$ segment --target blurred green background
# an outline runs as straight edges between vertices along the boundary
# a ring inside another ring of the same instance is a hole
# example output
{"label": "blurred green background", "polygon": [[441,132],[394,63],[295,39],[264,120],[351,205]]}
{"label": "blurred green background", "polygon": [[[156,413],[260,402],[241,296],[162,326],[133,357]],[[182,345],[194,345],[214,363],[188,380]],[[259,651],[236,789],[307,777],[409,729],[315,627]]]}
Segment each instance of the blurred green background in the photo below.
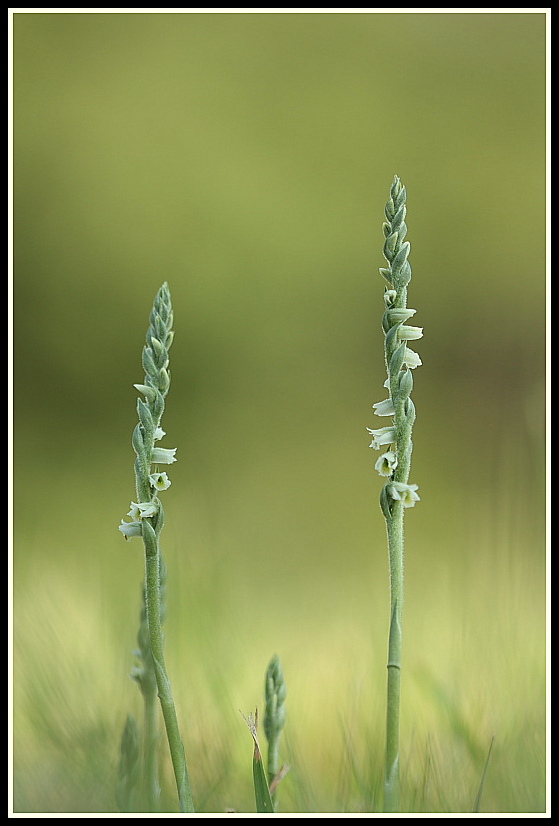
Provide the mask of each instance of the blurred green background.
{"label": "blurred green background", "polygon": [[164,280],[172,289],[176,333],[171,355],[172,384],[163,423],[180,461],[171,468],[163,543],[169,572],[166,647],[198,812],[253,811],[250,734],[240,714],[263,708],[264,671],[273,653],[279,654],[289,687],[283,758],[293,766],[282,787],[284,812],[369,812],[378,810],[382,774],[388,598],[385,528],[378,504],[380,489],[366,427],[380,426],[370,406],[384,397],[381,276],[384,208],[395,173],[406,184],[413,275],[408,300],[424,330],[414,392],[417,413],[411,481],[418,484],[422,503],[407,514],[402,743],[402,775],[406,812],[470,812],[490,744],[495,739],[482,804],[484,812],[542,812],[545,808],[545,429],[546,17],[545,13],[199,12],[13,14],[14,117],[13,442],[14,812],[115,812],[114,786],[122,726],[128,710],[141,714],[139,691],[130,679],[143,573],[141,542],[125,543],[117,528],[134,495],[132,433],[136,420],[134,383],[143,379],[140,357],[153,297]]}

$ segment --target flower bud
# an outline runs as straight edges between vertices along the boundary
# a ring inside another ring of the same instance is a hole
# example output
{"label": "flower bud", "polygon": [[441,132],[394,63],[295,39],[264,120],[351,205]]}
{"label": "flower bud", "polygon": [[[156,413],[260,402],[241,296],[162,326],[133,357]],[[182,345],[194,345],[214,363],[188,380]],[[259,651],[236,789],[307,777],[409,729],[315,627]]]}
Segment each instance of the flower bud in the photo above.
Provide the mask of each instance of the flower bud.
{"label": "flower bud", "polygon": [[399,390],[403,397],[409,397],[412,391],[413,387],[413,375],[410,369],[407,369],[402,371],[399,375]]}

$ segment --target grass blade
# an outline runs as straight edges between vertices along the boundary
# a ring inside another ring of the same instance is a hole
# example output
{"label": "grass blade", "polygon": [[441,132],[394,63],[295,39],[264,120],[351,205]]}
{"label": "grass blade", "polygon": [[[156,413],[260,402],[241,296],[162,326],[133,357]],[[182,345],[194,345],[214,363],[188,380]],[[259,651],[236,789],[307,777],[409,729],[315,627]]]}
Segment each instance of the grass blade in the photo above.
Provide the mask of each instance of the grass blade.
{"label": "grass blade", "polygon": [[257,729],[258,721],[258,713],[256,709],[254,716],[251,713],[245,720],[249,728],[254,742],[253,759],[253,779],[255,796],[255,800],[257,813],[270,814],[274,814],[274,808],[267,779],[258,737]]}

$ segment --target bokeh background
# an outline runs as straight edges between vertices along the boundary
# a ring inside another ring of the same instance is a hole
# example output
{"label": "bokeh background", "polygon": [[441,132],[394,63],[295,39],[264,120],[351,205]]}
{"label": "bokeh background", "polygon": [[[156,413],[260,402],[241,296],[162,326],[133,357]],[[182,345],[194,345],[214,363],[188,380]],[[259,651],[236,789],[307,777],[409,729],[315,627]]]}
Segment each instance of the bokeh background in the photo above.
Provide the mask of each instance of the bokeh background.
{"label": "bokeh background", "polygon": [[[403,804],[409,812],[471,812],[492,743],[481,808],[485,812],[542,812],[545,808],[545,436],[546,13],[235,11],[15,13],[13,17],[14,143],[13,416],[14,812],[117,812],[114,793],[121,730],[128,710],[141,715],[140,695],[131,679],[143,570],[141,542],[125,542],[117,529],[134,495],[132,436],[141,350],[154,294],[165,280],[173,293],[176,336],[171,352],[172,383],[163,424],[180,460],[171,468],[163,543],[169,572],[166,647],[198,812],[253,811],[250,734],[240,712],[262,711],[264,672],[273,653],[280,656],[289,689],[283,757],[292,767],[281,788],[283,812],[377,812],[382,782],[388,593],[385,529],[378,502],[381,485],[365,427],[380,426],[370,406],[384,397],[382,243],[383,211],[395,173],[407,187],[412,276],[408,300],[425,332],[417,347],[424,364],[415,374],[416,427],[411,481],[418,484],[422,503],[406,513],[406,585],[402,727]],[[169,811],[176,811],[168,777]]]}

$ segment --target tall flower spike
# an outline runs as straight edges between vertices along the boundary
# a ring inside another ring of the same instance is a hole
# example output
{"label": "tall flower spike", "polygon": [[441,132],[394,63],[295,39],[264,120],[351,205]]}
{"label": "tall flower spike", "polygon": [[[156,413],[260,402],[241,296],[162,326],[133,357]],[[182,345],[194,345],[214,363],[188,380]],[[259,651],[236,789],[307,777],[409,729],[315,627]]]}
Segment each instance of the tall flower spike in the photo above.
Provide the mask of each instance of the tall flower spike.
{"label": "tall flower spike", "polygon": [[[411,277],[411,267],[408,260],[410,245],[405,238],[407,233],[406,216],[406,190],[399,178],[395,177],[385,209],[386,220],[383,226],[385,241],[383,250],[388,266],[379,270],[389,285],[384,294],[386,308],[382,318],[384,337],[385,360],[388,377],[384,385],[389,389],[389,398],[373,405],[377,416],[392,416],[393,422],[391,426],[375,430],[367,428],[372,437],[371,447],[379,449],[384,445],[391,445],[390,461],[377,461],[375,467],[381,476],[388,477],[382,499],[383,511],[390,512],[396,502],[401,502],[404,498],[396,498],[393,494],[398,488],[387,488],[393,483],[408,485],[412,445],[411,433],[415,417],[415,409],[410,397],[413,386],[412,371],[423,364],[418,354],[407,346],[407,342],[421,338],[424,329],[406,324],[417,311],[407,307],[407,290]],[[414,488],[414,497],[406,496],[406,506],[410,507],[419,499]]]}
{"label": "tall flower spike", "polygon": [[[133,447],[136,454],[135,469],[137,501],[144,506],[141,523],[150,518],[150,526],[158,533],[164,521],[160,518],[161,504],[156,494],[167,489],[171,484],[166,474],[154,472],[152,464],[170,464],[176,461],[175,454],[176,448],[156,447],[154,443],[166,435],[160,425],[170,384],[169,351],[173,338],[173,312],[168,285],[164,283],[156,295],[149,319],[149,324],[142,353],[142,363],[145,373],[144,382],[133,385],[144,397],[137,400],[138,423],[133,432]],[[143,534],[137,530],[138,518],[129,512],[134,524],[122,523],[119,528],[126,538]],[[145,532],[150,529],[145,525]]]}
{"label": "tall flower spike", "polygon": [[[155,297],[142,354],[142,362],[145,373],[144,381],[134,387],[144,397],[137,399],[138,422],[133,430],[132,443],[136,456],[134,465],[136,488],[136,501],[131,503],[130,522],[121,522],[119,529],[126,539],[140,535],[144,545],[145,567],[144,589],[145,621],[143,630],[145,646],[149,652],[165,727],[177,789],[180,813],[193,813],[194,809],[183,743],[180,734],[170,681],[166,671],[162,627],[164,599],[163,562],[158,540],[164,523],[164,511],[158,494],[171,486],[166,473],[153,468],[154,464],[170,464],[175,462],[175,449],[155,447],[155,443],[165,435],[161,422],[170,381],[168,352],[173,338],[172,326],[173,314],[168,286],[164,283]],[[147,792],[150,813],[158,811],[154,805],[159,793],[156,758],[157,750],[157,726],[153,712],[154,692],[145,693],[146,683],[143,687],[145,712],[143,784]]]}
{"label": "tall flower spike", "polygon": [[407,324],[416,311],[407,307],[407,290],[411,277],[411,267],[408,260],[410,245],[405,238],[407,233],[406,216],[406,190],[399,178],[395,177],[385,209],[386,221],[383,226],[385,240],[383,250],[388,266],[379,269],[387,284],[384,294],[385,310],[381,321],[384,334],[384,353],[388,377],[385,385],[389,391],[389,399],[373,405],[377,415],[393,415],[392,426],[374,430],[367,428],[372,437],[371,447],[379,449],[384,445],[390,445],[390,449],[383,453],[374,466],[385,480],[380,499],[381,509],[386,521],[389,553],[390,583],[390,623],[388,657],[387,712],[384,811],[388,813],[399,812],[399,745],[400,683],[402,652],[402,620],[404,553],[404,532],[403,527],[404,509],[414,506],[419,499],[417,485],[408,483],[412,450],[412,430],[415,418],[415,408],[410,396],[413,388],[412,370],[421,365],[421,359],[406,343],[423,337],[423,329]]}

